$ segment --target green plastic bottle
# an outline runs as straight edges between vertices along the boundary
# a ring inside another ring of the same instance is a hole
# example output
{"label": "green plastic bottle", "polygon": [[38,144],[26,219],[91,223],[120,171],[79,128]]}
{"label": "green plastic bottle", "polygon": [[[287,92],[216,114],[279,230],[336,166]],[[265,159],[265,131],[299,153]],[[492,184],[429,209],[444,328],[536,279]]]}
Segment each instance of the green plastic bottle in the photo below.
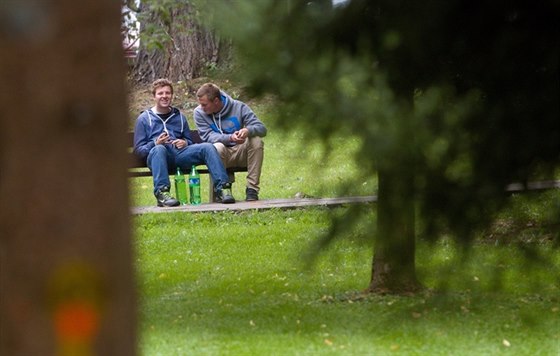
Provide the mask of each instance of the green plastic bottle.
{"label": "green plastic bottle", "polygon": [[177,172],[174,179],[175,187],[175,191],[177,198],[181,204],[182,205],[186,205],[187,203],[187,194],[185,177],[181,171],[179,167],[177,167]]}
{"label": "green plastic bottle", "polygon": [[189,178],[190,204],[195,205],[200,205],[201,203],[200,184],[200,177],[195,165],[193,165],[191,171]]}

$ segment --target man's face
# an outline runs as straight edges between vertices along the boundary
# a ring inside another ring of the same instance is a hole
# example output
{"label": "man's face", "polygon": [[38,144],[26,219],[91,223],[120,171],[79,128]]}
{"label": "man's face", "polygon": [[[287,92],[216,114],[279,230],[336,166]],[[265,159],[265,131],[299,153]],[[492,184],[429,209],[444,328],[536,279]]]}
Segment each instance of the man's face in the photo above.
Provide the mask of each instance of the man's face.
{"label": "man's face", "polygon": [[209,100],[207,96],[205,95],[203,96],[198,98],[198,102],[205,113],[209,115],[215,113],[219,112],[222,108],[222,104],[218,97],[213,99],[214,100]]}
{"label": "man's face", "polygon": [[171,88],[168,86],[162,86],[164,87],[157,88],[154,95],[155,104],[157,109],[168,109],[171,105],[172,98],[173,96]]}

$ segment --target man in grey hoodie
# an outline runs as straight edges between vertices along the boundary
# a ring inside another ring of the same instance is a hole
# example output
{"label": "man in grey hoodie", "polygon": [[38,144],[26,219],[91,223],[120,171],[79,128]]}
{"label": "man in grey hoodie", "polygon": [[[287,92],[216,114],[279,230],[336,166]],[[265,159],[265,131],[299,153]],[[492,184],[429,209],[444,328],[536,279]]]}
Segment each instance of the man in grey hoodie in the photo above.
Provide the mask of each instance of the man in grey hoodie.
{"label": "man in grey hoodie", "polygon": [[194,110],[194,119],[201,137],[206,142],[213,143],[226,167],[246,166],[248,170],[246,189],[246,201],[253,201],[258,200],[260,177],[264,154],[262,137],[266,136],[267,130],[263,123],[258,118],[248,105],[232,98],[213,83],[206,83],[201,86],[197,92],[197,98],[199,105]]}

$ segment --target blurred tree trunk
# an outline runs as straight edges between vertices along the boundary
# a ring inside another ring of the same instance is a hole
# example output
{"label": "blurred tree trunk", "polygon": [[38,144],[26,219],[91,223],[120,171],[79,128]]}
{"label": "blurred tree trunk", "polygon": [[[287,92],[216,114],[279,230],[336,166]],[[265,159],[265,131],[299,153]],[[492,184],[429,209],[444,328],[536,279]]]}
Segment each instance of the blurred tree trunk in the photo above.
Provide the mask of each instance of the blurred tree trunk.
{"label": "blurred tree trunk", "polygon": [[163,0],[155,0],[149,2],[142,8],[139,16],[141,24],[141,37],[139,54],[132,70],[131,77],[138,82],[149,82],[159,78],[165,77],[173,81],[188,80],[201,76],[206,69],[221,65],[230,59],[231,49],[231,44],[217,36],[214,32],[202,27],[196,17],[196,10],[191,2],[175,2],[166,4]]}
{"label": "blurred tree trunk", "polygon": [[378,174],[379,187],[378,192],[378,225],[374,243],[374,253],[371,279],[368,291],[379,293],[405,293],[417,291],[420,287],[416,277],[415,264],[415,233],[414,202],[414,181],[412,173],[404,169],[383,169]]}
{"label": "blurred tree trunk", "polygon": [[[415,148],[415,138],[414,119],[412,117],[400,126],[401,131],[395,141],[395,145],[382,154],[378,161],[379,166],[378,175],[377,229],[374,241],[374,252],[370,284],[367,291],[377,293],[413,293],[423,288],[417,279],[415,262],[416,246],[415,210],[416,195],[415,176],[415,167],[418,160]],[[402,117],[407,117],[406,113],[414,106],[411,93],[409,101],[401,101]],[[408,92],[412,93],[414,88],[407,88]]]}
{"label": "blurred tree trunk", "polygon": [[0,309],[0,355],[135,355],[135,307],[128,204],[126,136],[127,118],[125,87],[125,69],[120,36],[120,4],[112,0],[84,2],[65,1],[5,0],[0,3],[0,103],[2,110],[0,121]]}

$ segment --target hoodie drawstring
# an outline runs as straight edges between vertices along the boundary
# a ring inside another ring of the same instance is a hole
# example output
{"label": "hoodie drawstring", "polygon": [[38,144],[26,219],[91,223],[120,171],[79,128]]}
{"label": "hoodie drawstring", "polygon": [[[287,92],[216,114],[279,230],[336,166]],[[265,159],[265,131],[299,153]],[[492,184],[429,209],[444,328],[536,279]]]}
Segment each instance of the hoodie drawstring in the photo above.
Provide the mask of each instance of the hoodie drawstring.
{"label": "hoodie drawstring", "polygon": [[221,114],[219,112],[218,114],[218,122],[216,122],[215,115],[216,114],[212,114],[212,117],[214,124],[218,129],[221,134],[223,134],[223,132],[221,126],[221,122],[222,122],[221,118]]}
{"label": "hoodie drawstring", "polygon": [[[162,122],[164,129],[164,130],[168,135],[169,133],[169,132],[166,126],[166,122],[174,116],[174,113],[173,113],[165,120],[158,116],[160,115],[153,114]],[[146,110],[148,114],[150,127],[152,127],[152,117],[151,110]],[[184,129],[184,122],[182,119],[182,115],[180,112],[181,124],[181,133],[183,133]]]}

